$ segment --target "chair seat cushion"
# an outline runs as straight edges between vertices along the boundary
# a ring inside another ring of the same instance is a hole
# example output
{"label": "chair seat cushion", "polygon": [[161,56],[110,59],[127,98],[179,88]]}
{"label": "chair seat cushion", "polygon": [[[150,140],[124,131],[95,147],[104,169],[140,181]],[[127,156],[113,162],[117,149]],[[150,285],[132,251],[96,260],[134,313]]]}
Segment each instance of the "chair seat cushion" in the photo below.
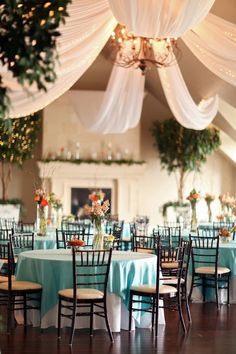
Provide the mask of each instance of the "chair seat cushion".
{"label": "chair seat cushion", "polygon": [[[79,288],[81,289],[77,289],[77,299],[82,299],[86,300],[93,299],[91,300],[97,299],[101,299],[104,297],[104,293],[96,289],[90,288]],[[73,289],[63,289],[58,292],[58,294],[61,296],[67,297],[73,299]]]}
{"label": "chair seat cushion", "polygon": [[[0,283],[4,282],[8,282],[8,277],[6,276],[1,276],[0,274]],[[15,281],[16,279],[14,275],[12,277],[12,281]]]}
{"label": "chair seat cushion", "polygon": [[154,250],[145,248],[137,248],[137,252],[140,253],[153,254],[156,252]]}
{"label": "chair seat cushion", "polygon": [[178,267],[178,262],[171,261],[169,262],[162,262],[161,264],[161,268],[170,269],[174,268],[177,269]]}
{"label": "chair seat cushion", "polygon": [[[156,292],[156,287],[152,285],[147,285],[149,284],[145,285],[135,286],[131,287],[131,291],[132,290],[145,293],[151,294],[155,294]],[[174,287],[166,285],[160,285],[159,289],[159,293],[161,294],[165,294],[176,293],[177,291],[178,290]]]}
{"label": "chair seat cushion", "polygon": [[[163,276],[161,279],[163,284],[166,285],[164,284],[173,285],[177,285],[178,281],[178,278],[177,277]],[[184,283],[184,279],[182,277],[180,281],[181,283],[182,284]]]}
{"label": "chair seat cushion", "polygon": [[[201,274],[214,274],[215,272],[215,267],[209,267],[205,266],[207,267],[199,267],[195,269],[195,272]],[[230,271],[230,269],[226,267],[218,267],[218,274],[222,274],[229,273]]]}
{"label": "chair seat cushion", "polygon": [[[12,284],[12,290],[15,291],[19,291],[34,290],[38,290],[42,289],[42,286],[40,284],[32,282],[26,281],[13,281]],[[0,291],[3,290],[8,290],[8,282],[2,282],[4,283],[0,283]]]}

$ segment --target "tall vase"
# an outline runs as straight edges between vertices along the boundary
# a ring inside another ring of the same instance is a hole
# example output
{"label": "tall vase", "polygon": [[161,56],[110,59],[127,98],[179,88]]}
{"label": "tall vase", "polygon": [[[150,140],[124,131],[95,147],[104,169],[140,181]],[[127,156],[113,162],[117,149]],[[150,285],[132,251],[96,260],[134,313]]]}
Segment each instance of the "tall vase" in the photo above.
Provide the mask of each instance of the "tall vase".
{"label": "tall vase", "polygon": [[191,231],[196,231],[198,226],[198,223],[196,209],[196,203],[191,203],[192,214],[191,219]]}
{"label": "tall vase", "polygon": [[48,212],[48,208],[49,207],[45,206],[44,207],[39,205],[37,207],[37,235],[41,236],[45,236],[47,233],[47,222]]}
{"label": "tall vase", "polygon": [[207,205],[208,209],[208,221],[209,223],[212,222],[212,216],[211,205],[208,201]]}
{"label": "tall vase", "polygon": [[103,237],[102,222],[99,218],[98,220],[94,220],[94,232],[93,245],[93,249],[98,250],[103,249]]}
{"label": "tall vase", "polygon": [[58,209],[52,208],[52,215],[53,223],[53,227],[56,228],[60,229],[61,228],[62,214],[62,209],[60,208]]}

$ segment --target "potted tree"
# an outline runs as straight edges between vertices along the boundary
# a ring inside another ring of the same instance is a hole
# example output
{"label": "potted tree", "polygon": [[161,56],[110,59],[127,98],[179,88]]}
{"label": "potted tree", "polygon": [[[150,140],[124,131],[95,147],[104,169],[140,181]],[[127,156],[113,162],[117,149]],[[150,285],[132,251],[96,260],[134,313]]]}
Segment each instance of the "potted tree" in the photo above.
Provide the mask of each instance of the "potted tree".
{"label": "potted tree", "polygon": [[156,120],[151,128],[151,132],[154,139],[154,145],[158,150],[162,167],[167,169],[168,173],[175,173],[176,175],[178,190],[178,201],[173,202],[169,202],[169,206],[172,203],[175,205],[183,205],[183,198],[184,186],[186,178],[190,172],[195,171],[200,172],[202,164],[206,163],[207,156],[215,151],[221,144],[219,132],[216,128],[210,127],[203,130],[194,130],[185,128],[179,124],[176,120],[172,118],[161,122]]}
{"label": "potted tree", "polygon": [[21,202],[19,199],[9,199],[8,190],[9,192],[9,186],[12,179],[12,168],[14,164],[21,166],[26,159],[31,159],[33,156],[33,149],[37,140],[37,135],[40,125],[40,114],[35,114],[33,115],[6,121],[0,121],[0,169],[1,187],[0,210],[0,218],[13,218],[18,219]]}

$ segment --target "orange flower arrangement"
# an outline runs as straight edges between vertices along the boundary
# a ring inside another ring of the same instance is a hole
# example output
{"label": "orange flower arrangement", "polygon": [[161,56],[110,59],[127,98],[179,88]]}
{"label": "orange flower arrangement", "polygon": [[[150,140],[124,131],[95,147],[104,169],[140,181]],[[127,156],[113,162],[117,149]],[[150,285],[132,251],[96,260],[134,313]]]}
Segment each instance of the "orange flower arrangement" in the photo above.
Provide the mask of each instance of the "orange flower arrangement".
{"label": "orange flower arrangement", "polygon": [[75,247],[83,247],[85,244],[84,240],[78,239],[74,239],[67,241],[68,246]]}
{"label": "orange flower arrangement", "polygon": [[223,227],[225,228],[220,229],[219,234],[219,236],[224,237],[230,237],[231,236],[231,232],[227,227]]}
{"label": "orange flower arrangement", "polygon": [[186,199],[189,200],[192,205],[192,203],[195,204],[201,197],[200,193],[196,192],[195,188],[194,190],[193,188],[192,190]]}
{"label": "orange flower arrangement", "polygon": [[48,206],[49,202],[48,204],[48,196],[45,191],[42,190],[42,189],[38,189],[35,191],[35,195],[34,199],[40,207],[43,207]]}

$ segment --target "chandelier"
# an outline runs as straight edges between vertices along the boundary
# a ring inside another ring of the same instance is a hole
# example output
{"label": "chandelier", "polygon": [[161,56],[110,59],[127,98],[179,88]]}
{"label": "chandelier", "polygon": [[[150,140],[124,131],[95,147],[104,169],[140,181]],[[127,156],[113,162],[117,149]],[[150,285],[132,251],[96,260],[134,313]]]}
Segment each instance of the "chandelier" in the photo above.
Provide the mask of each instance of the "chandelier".
{"label": "chandelier", "polygon": [[127,31],[125,26],[120,25],[111,35],[111,44],[114,50],[113,55],[115,54],[115,63],[120,66],[126,68],[132,67],[141,69],[143,75],[145,74],[147,69],[152,66],[160,67],[164,67],[172,65],[179,59],[180,55],[180,51],[177,45],[177,38],[151,38],[139,36],[136,36],[132,33]]}

